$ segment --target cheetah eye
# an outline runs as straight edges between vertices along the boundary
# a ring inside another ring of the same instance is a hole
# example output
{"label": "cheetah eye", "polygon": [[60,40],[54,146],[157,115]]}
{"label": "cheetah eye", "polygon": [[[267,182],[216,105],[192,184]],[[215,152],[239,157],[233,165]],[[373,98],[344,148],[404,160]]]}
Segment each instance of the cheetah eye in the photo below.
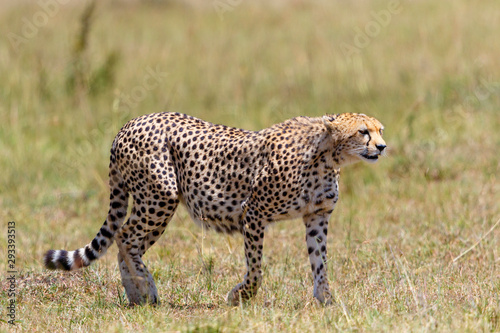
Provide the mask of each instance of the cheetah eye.
{"label": "cheetah eye", "polygon": [[383,131],[385,130],[381,129],[380,130],[379,132],[381,136],[383,135]]}
{"label": "cheetah eye", "polygon": [[363,135],[368,135],[369,133],[367,129],[361,129],[363,130],[359,130],[359,133]]}

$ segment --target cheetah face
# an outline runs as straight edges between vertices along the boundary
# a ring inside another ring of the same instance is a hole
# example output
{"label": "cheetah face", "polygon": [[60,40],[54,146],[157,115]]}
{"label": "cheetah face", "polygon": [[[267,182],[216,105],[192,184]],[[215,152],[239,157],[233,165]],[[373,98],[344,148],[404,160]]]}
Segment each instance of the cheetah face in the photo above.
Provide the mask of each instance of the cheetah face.
{"label": "cheetah face", "polygon": [[380,126],[376,126],[372,123],[373,124],[364,124],[360,125],[358,131],[355,136],[357,148],[353,149],[355,155],[359,156],[362,160],[370,163],[374,163],[378,160],[379,156],[383,154],[386,148],[386,144],[382,137],[383,133],[383,127],[379,122]]}
{"label": "cheetah face", "polygon": [[335,116],[326,116],[323,118],[326,125],[332,136],[338,145],[337,147],[342,165],[350,164],[361,160],[366,162],[373,163],[377,161],[380,155],[384,153],[386,148],[386,144],[382,137],[384,128],[382,124],[377,119],[361,114],[354,114],[342,114]]}

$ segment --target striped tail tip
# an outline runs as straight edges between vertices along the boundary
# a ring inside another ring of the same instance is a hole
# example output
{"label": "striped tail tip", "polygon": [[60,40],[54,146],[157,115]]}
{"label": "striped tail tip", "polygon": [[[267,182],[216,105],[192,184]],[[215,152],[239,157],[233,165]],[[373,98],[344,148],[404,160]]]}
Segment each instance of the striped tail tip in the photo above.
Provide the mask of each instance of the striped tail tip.
{"label": "striped tail tip", "polygon": [[56,270],[63,270],[70,271],[78,269],[85,266],[88,266],[90,263],[86,258],[81,256],[79,252],[80,250],[73,251],[59,250],[48,250],[44,256],[44,264],[47,269]]}

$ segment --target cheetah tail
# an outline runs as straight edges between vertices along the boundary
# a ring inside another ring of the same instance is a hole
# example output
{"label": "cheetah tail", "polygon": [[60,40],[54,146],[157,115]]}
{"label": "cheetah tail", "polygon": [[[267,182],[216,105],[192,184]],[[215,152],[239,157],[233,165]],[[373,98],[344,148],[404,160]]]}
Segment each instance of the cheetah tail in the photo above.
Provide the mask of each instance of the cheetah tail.
{"label": "cheetah tail", "polygon": [[45,253],[44,258],[44,264],[46,268],[54,270],[57,269],[71,271],[88,266],[94,261],[98,259],[105,254],[107,249],[113,244],[115,232],[121,227],[127,213],[128,199],[129,195],[120,172],[116,166],[116,162],[112,153],[110,168],[110,207],[107,218],[95,237],[90,243],[79,249],[73,251],[59,250],[50,250]]}

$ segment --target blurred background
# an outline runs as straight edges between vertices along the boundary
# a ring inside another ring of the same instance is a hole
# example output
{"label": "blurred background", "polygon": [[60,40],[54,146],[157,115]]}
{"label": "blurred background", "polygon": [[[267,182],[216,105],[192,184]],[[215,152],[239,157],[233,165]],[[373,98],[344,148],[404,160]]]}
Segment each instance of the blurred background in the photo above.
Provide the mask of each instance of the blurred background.
{"label": "blurred background", "polygon": [[[482,237],[500,217],[499,153],[500,141],[500,3],[496,0],[469,1],[395,0],[310,1],[300,0],[243,1],[239,0],[131,0],[81,1],[55,0],[25,1],[1,0],[0,13],[0,220],[17,222],[18,267],[30,276],[41,274],[40,256],[49,248],[76,248],[92,238],[106,216],[108,195],[107,180],[108,153],[115,134],[130,119],[143,114],[164,111],[180,112],[218,123],[256,131],[295,116],[318,116],[328,113],[358,112],[377,117],[385,126],[385,139],[389,147],[388,156],[373,166],[360,163],[342,170],[340,201],[331,222],[329,237],[330,271],[334,294],[346,303],[333,312],[343,329],[366,328],[378,321],[382,328],[416,328],[433,317],[442,327],[499,330],[500,251],[498,228],[455,266],[450,262]],[[162,241],[150,251],[150,258],[160,277],[166,261],[180,264],[181,277],[193,275],[192,265],[184,271],[181,264],[205,263],[206,256],[219,262],[220,277],[228,275],[215,293],[221,297],[236,283],[243,266],[242,249],[221,235],[211,235],[207,248],[200,256],[201,233],[181,209]],[[302,223],[285,222],[269,229],[271,243],[266,243],[267,276],[285,276],[294,293],[311,286]],[[296,279],[285,272],[281,259],[289,254],[297,268]],[[264,303],[276,292],[270,279],[263,287]],[[110,256],[100,269],[115,269],[114,256]],[[424,312],[423,316],[397,320],[399,315]],[[373,292],[383,284],[395,293]],[[159,283],[162,293],[169,293],[172,285]],[[182,249],[184,254],[172,253],[172,245]],[[396,297],[398,291],[407,296],[406,302]],[[304,286],[294,286],[295,281],[307,281]],[[186,237],[196,242],[176,242]],[[286,308],[292,316],[296,308]],[[117,297],[113,289],[110,298]]]}

